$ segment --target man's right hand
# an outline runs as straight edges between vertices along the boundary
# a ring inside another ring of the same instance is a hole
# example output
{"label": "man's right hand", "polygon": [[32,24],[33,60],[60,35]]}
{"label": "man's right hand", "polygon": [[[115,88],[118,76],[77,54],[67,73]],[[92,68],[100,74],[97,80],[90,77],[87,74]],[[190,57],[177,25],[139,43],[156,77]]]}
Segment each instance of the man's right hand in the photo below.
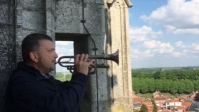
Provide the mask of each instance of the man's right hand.
{"label": "man's right hand", "polygon": [[82,74],[88,75],[89,70],[89,66],[94,63],[92,62],[94,61],[89,60],[89,58],[88,54],[77,54],[75,57],[74,64],[75,72],[84,73]]}

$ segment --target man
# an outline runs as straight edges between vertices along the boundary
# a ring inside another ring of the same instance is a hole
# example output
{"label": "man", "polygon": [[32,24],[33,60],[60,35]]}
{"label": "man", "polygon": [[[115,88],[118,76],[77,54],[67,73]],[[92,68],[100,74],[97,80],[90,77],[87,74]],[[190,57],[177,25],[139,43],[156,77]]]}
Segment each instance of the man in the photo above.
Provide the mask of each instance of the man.
{"label": "man", "polygon": [[87,80],[88,69],[89,65],[93,64],[93,62],[88,60],[88,55],[82,54],[76,55],[74,60],[75,73],[73,74],[70,82],[62,82],[53,78],[53,77],[48,74],[55,69],[55,64],[57,56],[51,37],[44,34],[39,34],[35,33],[29,35],[23,39],[22,44],[22,55],[23,61],[18,63],[18,65],[16,69],[11,76],[7,87],[6,102],[6,112],[77,112],[78,109],[81,103],[86,84]]}

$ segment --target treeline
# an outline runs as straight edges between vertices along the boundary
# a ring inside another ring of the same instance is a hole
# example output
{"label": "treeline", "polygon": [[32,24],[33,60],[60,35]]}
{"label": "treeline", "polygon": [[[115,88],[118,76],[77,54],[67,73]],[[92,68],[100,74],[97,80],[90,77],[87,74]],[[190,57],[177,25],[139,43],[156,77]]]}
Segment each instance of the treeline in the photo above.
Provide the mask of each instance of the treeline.
{"label": "treeline", "polygon": [[199,70],[166,70],[162,71],[158,70],[160,71],[132,71],[132,77],[133,75],[132,82],[133,90],[137,93],[151,93],[157,91],[174,94],[180,94],[184,93],[187,94],[191,92],[199,90]]}
{"label": "treeline", "polygon": [[194,91],[199,90],[199,81],[195,80],[195,81],[180,79],[182,80],[166,80],[149,78],[140,78],[142,79],[136,78],[131,79],[133,80],[133,89],[135,93],[151,93],[157,91],[159,91],[167,93],[176,94],[176,93],[180,94],[184,93],[187,94]]}
{"label": "treeline", "polygon": [[146,78],[161,79],[166,80],[164,79],[175,80],[185,79],[194,80],[199,80],[199,69],[193,70],[180,69],[178,70],[159,70],[157,71],[153,70],[155,71],[150,70],[146,71],[145,69],[145,71],[137,70],[132,70],[132,77],[135,78]]}

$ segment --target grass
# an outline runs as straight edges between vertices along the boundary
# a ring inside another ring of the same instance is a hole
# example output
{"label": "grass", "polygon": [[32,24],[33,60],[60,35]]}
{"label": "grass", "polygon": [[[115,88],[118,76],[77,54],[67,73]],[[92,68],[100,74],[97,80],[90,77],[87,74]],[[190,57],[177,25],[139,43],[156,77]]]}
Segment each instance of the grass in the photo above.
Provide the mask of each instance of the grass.
{"label": "grass", "polygon": [[[168,93],[162,93],[163,96],[166,96],[172,98],[176,98],[180,96],[186,95],[188,94],[173,94],[175,95]],[[142,98],[152,98],[153,94],[154,93],[149,93],[143,94],[140,93],[136,94],[136,95]]]}
{"label": "grass", "polygon": [[153,94],[152,93],[148,93],[144,94],[139,93],[137,94],[136,95],[142,98],[152,98]]}

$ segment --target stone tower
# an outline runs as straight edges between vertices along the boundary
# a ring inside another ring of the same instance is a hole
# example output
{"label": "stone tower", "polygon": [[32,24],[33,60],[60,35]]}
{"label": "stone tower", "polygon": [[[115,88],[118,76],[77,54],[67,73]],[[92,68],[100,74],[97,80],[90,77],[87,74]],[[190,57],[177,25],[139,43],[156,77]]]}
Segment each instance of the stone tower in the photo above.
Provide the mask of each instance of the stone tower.
{"label": "stone tower", "polygon": [[54,41],[58,40],[65,41],[74,41],[74,54],[79,53],[86,52],[93,55],[111,54],[119,50],[119,65],[112,61],[102,60],[97,60],[97,65],[107,65],[104,67],[97,68],[97,73],[89,76],[90,79],[85,92],[84,98],[81,109],[82,112],[132,112],[132,91],[130,55],[129,26],[128,8],[132,7],[130,0],[1,0],[0,3],[1,12],[0,21],[0,53],[3,54],[0,60],[0,75],[1,79],[0,86],[0,111],[3,112],[3,108],[5,88],[11,70],[15,67],[17,62],[21,60],[20,53],[21,55],[20,47],[22,40],[27,34],[35,32],[45,33],[52,37]]}

